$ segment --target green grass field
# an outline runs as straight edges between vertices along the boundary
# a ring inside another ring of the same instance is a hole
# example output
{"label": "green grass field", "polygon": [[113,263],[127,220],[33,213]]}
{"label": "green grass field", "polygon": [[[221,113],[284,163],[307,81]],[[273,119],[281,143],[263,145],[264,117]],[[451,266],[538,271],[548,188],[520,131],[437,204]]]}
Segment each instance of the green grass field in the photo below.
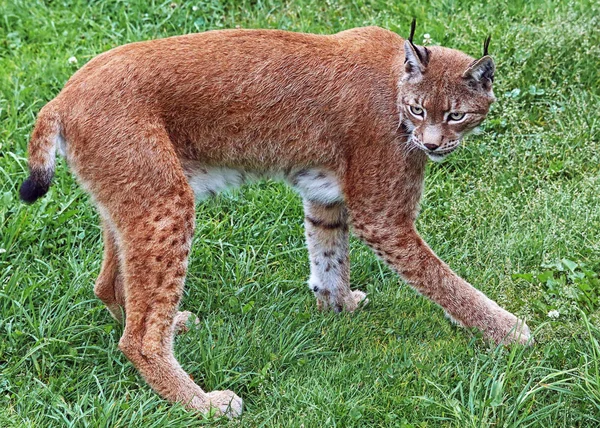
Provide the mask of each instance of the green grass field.
{"label": "green grass field", "polygon": [[[202,425],[323,427],[327,426],[474,427],[600,427],[600,133],[600,4],[596,1],[506,0],[475,2],[433,0],[429,3],[351,0],[253,1],[76,1],[0,0],[0,427],[85,426],[193,426]],[[116,346],[122,330],[91,291],[101,263],[102,245],[97,214],[60,159],[54,184],[47,196],[31,207],[19,202],[16,190],[26,176],[26,145],[38,110],[57,94],[71,74],[95,55],[126,42],[221,28],[276,28],[326,34],[357,26],[378,25],[406,35],[413,15],[418,19],[416,42],[428,32],[433,43],[461,49],[474,56],[480,55],[485,35],[492,34],[491,52],[498,64],[495,92],[498,99],[480,135],[469,137],[461,149],[442,164],[429,165],[419,229],[432,248],[462,276],[511,311],[528,320],[538,343],[532,348],[492,348],[476,332],[456,328],[444,316],[443,311],[411,290],[361,243],[353,239],[351,253],[353,287],[367,291],[372,303],[358,314],[320,314],[305,283],[309,270],[304,241],[300,198],[282,184],[266,181],[198,205],[195,241],[182,308],[197,313],[201,326],[176,339],[176,353],[185,369],[207,390],[231,388],[245,400],[245,413],[239,421],[208,420],[162,400],[144,382]]]}

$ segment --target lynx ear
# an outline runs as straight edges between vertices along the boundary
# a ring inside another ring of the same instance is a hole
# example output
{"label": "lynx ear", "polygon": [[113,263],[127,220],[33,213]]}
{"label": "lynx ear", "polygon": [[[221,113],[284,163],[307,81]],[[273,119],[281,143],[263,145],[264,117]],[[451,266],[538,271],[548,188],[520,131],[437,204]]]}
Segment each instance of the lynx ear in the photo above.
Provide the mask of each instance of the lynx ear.
{"label": "lynx ear", "polygon": [[463,74],[463,78],[468,79],[482,86],[485,90],[489,91],[491,90],[494,77],[495,67],[494,60],[488,55],[486,55],[481,58],[473,62]]}
{"label": "lynx ear", "polygon": [[407,78],[420,77],[424,72],[429,61],[429,51],[427,48],[414,45],[409,39],[404,42],[405,60],[405,71]]}
{"label": "lynx ear", "polygon": [[405,60],[405,74],[406,72],[405,80],[422,76],[429,61],[429,52],[428,48],[416,46],[413,41],[416,25],[416,18],[412,19],[409,38],[404,42]]}

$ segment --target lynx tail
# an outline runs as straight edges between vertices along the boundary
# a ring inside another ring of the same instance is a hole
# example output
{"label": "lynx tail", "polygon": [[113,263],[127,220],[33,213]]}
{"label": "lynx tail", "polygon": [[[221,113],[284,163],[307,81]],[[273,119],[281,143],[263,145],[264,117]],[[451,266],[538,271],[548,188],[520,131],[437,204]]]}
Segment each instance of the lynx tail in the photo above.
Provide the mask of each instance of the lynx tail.
{"label": "lynx tail", "polygon": [[20,187],[20,199],[27,203],[32,203],[47,193],[52,179],[54,175],[56,146],[61,138],[61,122],[59,116],[49,103],[40,112],[28,146],[28,162],[30,174]]}

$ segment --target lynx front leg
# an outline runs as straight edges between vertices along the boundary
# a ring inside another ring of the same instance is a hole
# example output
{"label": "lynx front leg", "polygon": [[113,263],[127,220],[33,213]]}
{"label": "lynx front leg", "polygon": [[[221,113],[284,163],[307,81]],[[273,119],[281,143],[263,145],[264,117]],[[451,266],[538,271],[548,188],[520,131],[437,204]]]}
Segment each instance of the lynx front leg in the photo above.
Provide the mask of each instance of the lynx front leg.
{"label": "lynx front leg", "polygon": [[352,165],[345,178],[346,201],[355,232],[364,241],[418,291],[437,303],[456,321],[465,326],[479,328],[486,337],[497,343],[528,343],[531,337],[529,329],[525,323],[504,309],[459,277],[442,261],[432,251],[416,232],[414,224],[422,188],[425,157],[423,153],[413,151],[408,155],[390,145],[374,146],[365,149],[354,157],[361,161]]}
{"label": "lynx front leg", "polygon": [[311,274],[308,283],[310,288],[316,296],[319,309],[326,309],[331,306],[337,313],[345,310],[353,312],[361,301],[368,301],[364,292],[358,290],[352,291],[349,286],[348,226],[348,219],[346,207],[342,202],[326,205],[306,200],[304,202],[306,239],[309,253]]}
{"label": "lynx front leg", "polygon": [[525,323],[490,299],[459,277],[443,262],[437,257],[420,237],[411,225],[396,226],[396,235],[388,240],[375,233],[362,234],[365,239],[381,256],[384,260],[395,268],[405,280],[421,293],[440,305],[452,319],[464,326],[478,328],[490,339],[497,343],[528,343],[531,337],[529,329]]}

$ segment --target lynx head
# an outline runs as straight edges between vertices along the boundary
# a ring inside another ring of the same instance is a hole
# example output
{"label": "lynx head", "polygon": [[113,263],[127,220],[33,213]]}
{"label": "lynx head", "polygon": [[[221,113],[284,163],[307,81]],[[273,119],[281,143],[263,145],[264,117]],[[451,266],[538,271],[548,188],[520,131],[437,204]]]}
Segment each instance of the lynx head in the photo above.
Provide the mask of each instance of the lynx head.
{"label": "lynx head", "polygon": [[408,143],[411,148],[417,148],[425,152],[431,160],[440,161],[457,148],[462,137],[477,127],[485,118],[491,104],[495,99],[492,89],[495,66],[493,60],[487,53],[489,38],[485,41],[483,57],[477,60],[459,51],[436,46],[428,47],[418,46],[412,43],[414,21],[411,36],[404,44],[404,74],[400,83],[399,106],[401,125],[409,135]]}

